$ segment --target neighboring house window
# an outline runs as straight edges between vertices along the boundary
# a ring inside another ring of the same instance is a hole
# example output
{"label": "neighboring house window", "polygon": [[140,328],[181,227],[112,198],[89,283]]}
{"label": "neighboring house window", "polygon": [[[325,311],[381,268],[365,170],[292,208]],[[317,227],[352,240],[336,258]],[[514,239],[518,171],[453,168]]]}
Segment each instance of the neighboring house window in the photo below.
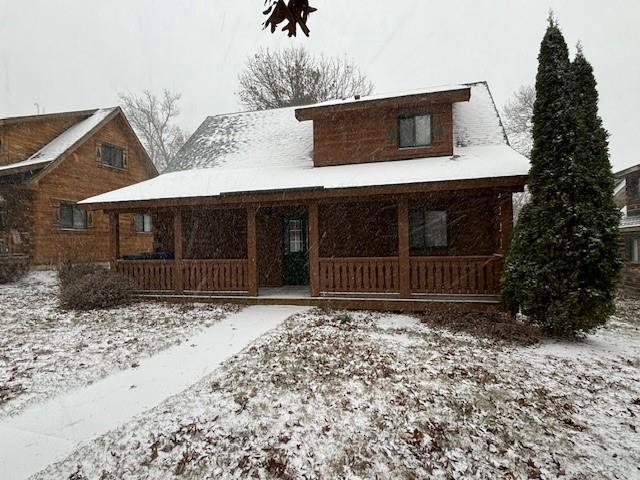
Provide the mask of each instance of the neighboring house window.
{"label": "neighboring house window", "polygon": [[64,229],[85,230],[88,228],[88,216],[87,212],[81,209],[77,205],[70,203],[61,203],[59,211],[59,226]]}
{"label": "neighboring house window", "polygon": [[427,146],[431,145],[431,115],[420,115],[416,116],[400,117],[398,125],[399,135],[398,134],[400,148]]}
{"label": "neighboring house window", "polygon": [[151,214],[146,213],[142,214],[139,213],[135,215],[135,229],[137,233],[148,233],[152,232],[152,218]]}
{"label": "neighboring house window", "polygon": [[122,149],[114,146],[108,145],[102,145],[100,148],[100,152],[101,164],[117,168],[124,168],[124,153]]}
{"label": "neighboring house window", "polygon": [[626,239],[627,262],[632,263],[639,263],[639,259],[640,255],[639,256],[640,239],[635,238],[635,239]]}
{"label": "neighboring house window", "polygon": [[448,247],[447,222],[447,212],[443,210],[430,210],[422,208],[415,208],[410,210],[410,246],[414,249],[422,249],[444,247]]}
{"label": "neighboring house window", "polygon": [[640,177],[631,177],[627,178],[628,190],[631,199],[636,200],[640,199]]}
{"label": "neighboring house window", "polygon": [[7,203],[3,196],[1,194],[0,197],[0,230],[4,230],[7,227],[8,223],[8,208]]}

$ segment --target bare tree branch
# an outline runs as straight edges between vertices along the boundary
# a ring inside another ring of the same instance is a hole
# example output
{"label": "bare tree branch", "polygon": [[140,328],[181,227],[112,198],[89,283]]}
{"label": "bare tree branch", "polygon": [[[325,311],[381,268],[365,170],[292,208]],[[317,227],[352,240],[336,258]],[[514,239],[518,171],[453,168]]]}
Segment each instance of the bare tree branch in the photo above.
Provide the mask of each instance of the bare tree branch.
{"label": "bare tree branch", "polygon": [[119,94],[122,108],[156,166],[159,172],[163,172],[171,169],[177,153],[188,138],[188,134],[173,122],[180,113],[178,105],[181,95],[164,89],[161,99],[146,89],[141,95],[127,94]]}
{"label": "bare tree branch", "polygon": [[273,51],[260,49],[253,57],[248,58],[245,69],[239,76],[240,91],[238,93],[241,103],[251,109],[259,110],[289,106],[307,105],[335,98],[344,98],[356,95],[369,95],[373,90],[373,85],[351,60],[344,58],[315,57],[303,47]]}
{"label": "bare tree branch", "polygon": [[503,118],[507,135],[511,144],[515,150],[524,155],[530,158],[531,149],[533,144],[532,135],[532,129],[533,105],[535,101],[536,95],[534,87],[530,86],[522,86],[515,92],[507,103],[503,108]]}

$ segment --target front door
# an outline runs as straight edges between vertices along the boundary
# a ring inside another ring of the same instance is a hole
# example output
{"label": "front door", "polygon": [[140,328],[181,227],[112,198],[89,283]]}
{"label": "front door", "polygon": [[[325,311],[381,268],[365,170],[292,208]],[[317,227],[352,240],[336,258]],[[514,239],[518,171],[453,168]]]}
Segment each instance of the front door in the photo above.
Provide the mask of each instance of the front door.
{"label": "front door", "polygon": [[285,216],[283,228],[284,255],[283,264],[283,284],[286,286],[305,285],[309,285],[307,233],[307,219],[305,215],[299,215]]}

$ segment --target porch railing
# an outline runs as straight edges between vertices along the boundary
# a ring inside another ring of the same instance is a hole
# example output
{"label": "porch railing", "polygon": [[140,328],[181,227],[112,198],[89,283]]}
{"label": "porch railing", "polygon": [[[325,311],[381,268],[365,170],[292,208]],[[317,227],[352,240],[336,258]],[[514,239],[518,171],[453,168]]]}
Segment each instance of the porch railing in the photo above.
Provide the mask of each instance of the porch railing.
{"label": "porch railing", "polygon": [[[247,260],[182,260],[182,268],[183,290],[197,292],[227,292],[246,291],[248,281]],[[118,260],[115,265],[116,271],[131,281],[138,290],[158,292],[175,290],[174,278],[175,272],[175,262],[171,260]]]}
{"label": "porch railing", "polygon": [[410,257],[410,282],[412,294],[484,294],[497,295],[500,291],[500,278],[503,267],[503,256],[495,255],[493,256],[458,256],[436,257]]}
{"label": "porch railing", "polygon": [[321,292],[327,292],[356,293],[360,292],[369,293],[394,293],[399,291],[399,263],[397,257],[368,257],[364,258],[320,258],[319,265],[320,280],[319,284]]}
{"label": "porch railing", "polygon": [[236,260],[183,260],[183,271],[184,291],[209,292],[230,292],[247,291],[248,287],[248,261],[243,259]]}
{"label": "porch railing", "polygon": [[174,290],[173,278],[174,274],[174,262],[169,260],[132,260],[130,261],[117,261],[115,264],[116,271],[131,281],[138,290],[145,291],[170,291]]}

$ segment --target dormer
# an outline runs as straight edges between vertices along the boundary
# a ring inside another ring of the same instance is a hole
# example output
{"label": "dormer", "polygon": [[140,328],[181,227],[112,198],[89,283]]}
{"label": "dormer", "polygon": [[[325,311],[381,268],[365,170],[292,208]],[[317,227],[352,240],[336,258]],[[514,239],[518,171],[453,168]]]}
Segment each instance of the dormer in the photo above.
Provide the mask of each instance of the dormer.
{"label": "dormer", "polygon": [[316,167],[453,155],[453,104],[459,102],[469,102],[471,87],[464,85],[433,88],[394,95],[359,97],[322,103],[296,109],[295,114],[299,121],[313,121],[313,162]]}

